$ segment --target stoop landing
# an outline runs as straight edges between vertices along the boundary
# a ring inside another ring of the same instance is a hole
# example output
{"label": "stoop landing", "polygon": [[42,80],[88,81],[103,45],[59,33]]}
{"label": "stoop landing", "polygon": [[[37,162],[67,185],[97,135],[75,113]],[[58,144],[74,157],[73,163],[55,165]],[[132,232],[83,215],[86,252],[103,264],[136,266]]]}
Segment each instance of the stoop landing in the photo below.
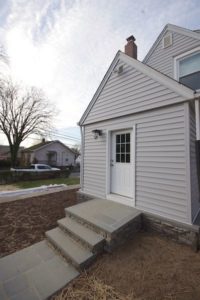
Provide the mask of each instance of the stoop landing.
{"label": "stoop landing", "polygon": [[119,243],[126,239],[135,232],[140,230],[141,226],[141,212],[134,208],[112,201],[104,199],[92,199],[92,200],[72,206],[66,209],[65,210],[67,216],[74,218],[78,221],[91,228],[95,231],[102,234],[106,239],[110,247],[114,245],[117,238]]}

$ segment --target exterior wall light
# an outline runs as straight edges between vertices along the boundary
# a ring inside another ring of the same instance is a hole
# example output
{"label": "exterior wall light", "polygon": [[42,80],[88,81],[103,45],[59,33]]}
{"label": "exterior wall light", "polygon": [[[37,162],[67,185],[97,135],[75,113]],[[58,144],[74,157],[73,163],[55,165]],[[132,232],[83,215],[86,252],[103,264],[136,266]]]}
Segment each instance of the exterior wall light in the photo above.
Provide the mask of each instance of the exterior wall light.
{"label": "exterior wall light", "polygon": [[102,130],[94,129],[96,130],[92,130],[92,131],[94,138],[95,139],[96,139],[101,136],[102,136]]}

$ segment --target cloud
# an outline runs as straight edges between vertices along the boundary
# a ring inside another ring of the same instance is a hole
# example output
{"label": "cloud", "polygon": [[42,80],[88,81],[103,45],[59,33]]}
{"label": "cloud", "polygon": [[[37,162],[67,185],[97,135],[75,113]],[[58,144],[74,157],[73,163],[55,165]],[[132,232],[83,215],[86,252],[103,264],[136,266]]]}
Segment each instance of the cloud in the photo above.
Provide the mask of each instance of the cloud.
{"label": "cloud", "polygon": [[123,0],[96,1],[90,0],[65,0],[13,0],[7,2],[7,6],[0,0],[4,22],[0,31],[0,39],[4,43],[10,58],[10,65],[14,78],[27,84],[41,87],[45,92],[51,101],[55,103],[60,111],[56,121],[57,128],[66,128],[75,126],[87,106],[118,49],[124,50],[125,38],[132,34],[136,37],[138,47],[139,59],[142,59],[166,23],[173,23],[193,29],[198,23],[200,10],[198,1],[184,0],[163,0],[141,1]]}

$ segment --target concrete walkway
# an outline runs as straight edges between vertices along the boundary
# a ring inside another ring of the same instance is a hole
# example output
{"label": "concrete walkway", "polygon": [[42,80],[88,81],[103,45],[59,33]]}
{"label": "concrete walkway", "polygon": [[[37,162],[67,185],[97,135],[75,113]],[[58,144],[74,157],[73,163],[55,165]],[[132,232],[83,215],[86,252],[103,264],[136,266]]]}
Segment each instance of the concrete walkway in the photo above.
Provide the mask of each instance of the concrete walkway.
{"label": "concrete walkway", "polygon": [[39,300],[46,299],[51,295],[62,288],[75,277],[79,275],[79,273],[73,266],[69,264],[49,247],[46,241],[42,241],[29,247],[10,255],[0,259],[0,300]]}

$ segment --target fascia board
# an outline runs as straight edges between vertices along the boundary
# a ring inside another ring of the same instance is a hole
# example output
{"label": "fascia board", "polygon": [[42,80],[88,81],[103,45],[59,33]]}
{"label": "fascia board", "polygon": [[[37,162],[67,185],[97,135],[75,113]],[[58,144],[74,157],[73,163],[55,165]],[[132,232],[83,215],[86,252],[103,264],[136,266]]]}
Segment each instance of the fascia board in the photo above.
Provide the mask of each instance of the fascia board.
{"label": "fascia board", "polygon": [[113,71],[118,62],[120,53],[120,51],[118,51],[109,68],[102,80],[98,88],[89,104],[82,116],[79,122],[78,123],[79,126],[83,125],[83,124],[92,108],[100,94],[105,85]]}

